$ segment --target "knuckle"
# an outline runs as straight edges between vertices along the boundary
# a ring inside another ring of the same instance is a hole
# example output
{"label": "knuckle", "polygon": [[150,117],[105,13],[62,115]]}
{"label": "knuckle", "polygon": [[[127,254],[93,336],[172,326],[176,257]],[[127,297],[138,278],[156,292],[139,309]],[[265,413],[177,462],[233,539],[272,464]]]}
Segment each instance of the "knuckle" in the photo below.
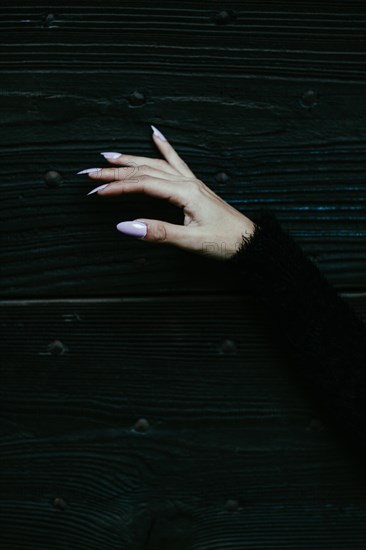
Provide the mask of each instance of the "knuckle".
{"label": "knuckle", "polygon": [[158,223],[156,226],[155,237],[157,241],[165,241],[167,237],[166,230],[165,226],[161,223]]}
{"label": "knuckle", "polygon": [[131,167],[128,167],[124,174],[124,178],[127,180],[132,179],[138,175],[138,170],[133,168],[132,170]]}
{"label": "knuckle", "polygon": [[165,169],[168,164],[165,160],[161,159],[156,159],[157,163],[157,165],[158,167],[163,169],[164,167]]}
{"label": "knuckle", "polygon": [[188,180],[188,184],[191,190],[191,191],[195,191],[199,190],[200,186],[200,184],[199,180],[190,178]]}

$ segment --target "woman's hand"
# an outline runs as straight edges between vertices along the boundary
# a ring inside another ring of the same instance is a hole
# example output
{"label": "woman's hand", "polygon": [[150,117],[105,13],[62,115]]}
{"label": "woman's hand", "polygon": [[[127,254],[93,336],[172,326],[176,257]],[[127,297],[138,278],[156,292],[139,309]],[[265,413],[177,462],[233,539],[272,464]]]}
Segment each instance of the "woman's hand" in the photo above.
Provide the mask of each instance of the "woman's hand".
{"label": "woman's hand", "polygon": [[243,237],[251,237],[256,225],[248,218],[235,209],[217,195],[200,180],[194,174],[162,134],[156,128],[152,127],[154,131],[152,135],[154,142],[165,159],[155,159],[117,153],[101,153],[105,158],[117,167],[101,169],[88,169],[78,173],[88,173],[89,177],[97,181],[110,182],[93,189],[89,194],[97,192],[100,196],[111,197],[128,193],[142,192],[148,195],[166,200],[183,209],[184,215],[184,225],[178,225],[159,220],[140,218],[119,223],[117,227],[121,232],[141,238],[146,241],[172,244],[195,253],[207,255],[218,260],[227,260],[243,245]]}

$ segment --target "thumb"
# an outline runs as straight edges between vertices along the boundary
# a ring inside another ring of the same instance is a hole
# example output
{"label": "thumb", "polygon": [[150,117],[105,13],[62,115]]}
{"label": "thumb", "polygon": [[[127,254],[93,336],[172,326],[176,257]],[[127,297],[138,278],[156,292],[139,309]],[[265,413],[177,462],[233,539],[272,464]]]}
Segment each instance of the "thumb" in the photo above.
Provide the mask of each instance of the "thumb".
{"label": "thumb", "polygon": [[155,242],[171,244],[185,248],[189,248],[189,241],[193,239],[188,237],[187,227],[180,225],[172,224],[164,221],[144,218],[140,218],[132,221],[124,221],[117,224],[117,228],[120,232],[151,242]]}

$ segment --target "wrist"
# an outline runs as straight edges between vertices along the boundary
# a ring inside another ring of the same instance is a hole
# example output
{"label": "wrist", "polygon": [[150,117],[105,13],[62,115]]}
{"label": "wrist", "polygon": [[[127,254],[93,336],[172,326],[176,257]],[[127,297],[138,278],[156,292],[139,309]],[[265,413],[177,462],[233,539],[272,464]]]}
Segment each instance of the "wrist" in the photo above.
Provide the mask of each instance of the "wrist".
{"label": "wrist", "polygon": [[236,253],[244,247],[248,245],[251,238],[253,236],[257,226],[254,222],[247,217],[245,221],[241,226],[239,230],[237,239],[236,240],[234,248],[230,250],[228,250],[225,259],[228,260],[232,258]]}
{"label": "wrist", "polygon": [[223,261],[227,261],[231,259],[241,250],[248,245],[251,238],[254,234],[256,226],[252,221],[244,226],[242,226],[241,230],[237,233],[237,237],[233,239],[222,242],[220,248],[218,247],[215,255],[217,259]]}

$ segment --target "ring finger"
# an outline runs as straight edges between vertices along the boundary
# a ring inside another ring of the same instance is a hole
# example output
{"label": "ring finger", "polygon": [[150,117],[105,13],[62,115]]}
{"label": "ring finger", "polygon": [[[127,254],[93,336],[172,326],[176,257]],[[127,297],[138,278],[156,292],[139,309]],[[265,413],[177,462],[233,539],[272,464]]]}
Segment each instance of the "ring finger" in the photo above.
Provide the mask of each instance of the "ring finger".
{"label": "ring finger", "polygon": [[118,180],[136,180],[143,175],[167,180],[171,180],[173,174],[168,173],[144,164],[141,165],[120,167],[106,168],[88,174],[90,178],[95,180],[108,181],[110,182]]}

